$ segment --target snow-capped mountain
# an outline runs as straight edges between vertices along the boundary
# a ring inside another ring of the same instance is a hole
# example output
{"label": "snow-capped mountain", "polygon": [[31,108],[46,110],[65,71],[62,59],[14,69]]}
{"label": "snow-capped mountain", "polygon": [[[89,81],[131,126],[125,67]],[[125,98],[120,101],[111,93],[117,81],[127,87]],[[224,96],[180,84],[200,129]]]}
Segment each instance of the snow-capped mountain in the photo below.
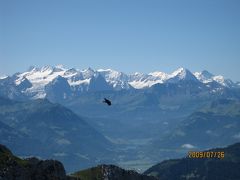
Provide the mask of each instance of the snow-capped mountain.
{"label": "snow-capped mountain", "polygon": [[176,83],[180,81],[191,81],[196,82],[198,81],[196,77],[187,69],[183,68],[180,68],[178,69],[171,74],[170,73],[168,80],[167,78],[167,82],[172,83]]}
{"label": "snow-capped mountain", "polygon": [[162,83],[163,83],[168,79],[169,75],[163,72],[160,72],[156,71],[158,72],[153,72],[148,74],[136,73],[132,75],[129,76],[129,84],[135,88],[138,89],[148,88],[155,84]]}
{"label": "snow-capped mountain", "polygon": [[130,84],[128,83],[129,77],[129,76],[121,72],[116,71],[111,69],[105,69],[107,70],[101,69],[97,70],[97,72],[99,72],[112,87],[116,90],[127,89],[132,88]]}
{"label": "snow-capped mountain", "polygon": [[181,82],[191,82],[205,84],[213,82],[218,85],[214,87],[229,88],[239,86],[228,79],[226,79],[222,76],[216,76],[206,71],[191,73],[188,69],[180,68],[170,74],[165,73],[160,71],[152,72],[148,74],[138,73],[128,75],[128,74],[110,69],[102,69],[94,70],[90,68],[82,70],[71,68],[66,68],[60,65],[54,67],[50,66],[46,66],[39,68],[35,67],[31,67],[26,71],[21,73],[17,73],[12,76],[1,77],[0,82],[1,87],[2,85],[1,94],[7,94],[10,92],[12,97],[20,94],[34,99],[48,97],[54,97],[59,94],[64,99],[68,97],[77,96],[83,92],[107,91],[111,90],[120,91],[118,90],[141,89],[145,89],[157,84],[164,84],[168,83],[175,84]]}
{"label": "snow-capped mountain", "polygon": [[194,74],[197,79],[201,82],[206,84],[207,83],[216,82],[221,85],[225,87],[234,87],[238,84],[232,82],[230,79],[225,79],[223,76],[219,75],[216,76],[212,74],[205,70],[201,72],[195,72]]}
{"label": "snow-capped mountain", "polygon": [[194,74],[196,78],[200,81],[204,83],[212,82],[213,80],[214,75],[205,70],[201,72],[195,72]]}

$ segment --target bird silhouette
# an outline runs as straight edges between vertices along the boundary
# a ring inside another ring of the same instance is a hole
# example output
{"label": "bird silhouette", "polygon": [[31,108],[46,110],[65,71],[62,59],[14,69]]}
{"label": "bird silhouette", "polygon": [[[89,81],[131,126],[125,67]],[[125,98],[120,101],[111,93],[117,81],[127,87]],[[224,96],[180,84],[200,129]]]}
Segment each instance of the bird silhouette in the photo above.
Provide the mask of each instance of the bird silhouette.
{"label": "bird silhouette", "polygon": [[109,106],[111,106],[112,102],[111,104],[111,101],[105,98],[104,99],[103,103],[105,103]]}

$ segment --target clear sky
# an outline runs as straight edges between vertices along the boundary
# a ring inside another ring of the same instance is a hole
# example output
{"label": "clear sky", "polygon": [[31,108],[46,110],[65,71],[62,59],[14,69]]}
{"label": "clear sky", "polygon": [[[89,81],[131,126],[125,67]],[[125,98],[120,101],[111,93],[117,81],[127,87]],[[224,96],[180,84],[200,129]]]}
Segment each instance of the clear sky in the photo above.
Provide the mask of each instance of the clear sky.
{"label": "clear sky", "polygon": [[185,67],[193,71],[200,71],[205,69],[215,74],[221,74],[235,81],[240,81],[240,0],[234,0],[113,0],[0,0],[0,74],[11,74],[18,71],[24,71],[31,65],[39,66],[63,64],[67,67],[74,67],[80,69],[91,67],[95,69],[100,68],[112,68],[126,73],[141,72],[147,73],[158,70],[169,73],[179,67]]}

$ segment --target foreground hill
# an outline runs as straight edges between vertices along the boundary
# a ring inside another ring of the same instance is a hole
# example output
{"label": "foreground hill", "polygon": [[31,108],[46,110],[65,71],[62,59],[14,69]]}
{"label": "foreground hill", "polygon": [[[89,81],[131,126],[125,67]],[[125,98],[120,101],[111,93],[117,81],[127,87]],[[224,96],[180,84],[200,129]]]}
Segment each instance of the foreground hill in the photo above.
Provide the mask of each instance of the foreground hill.
{"label": "foreground hill", "polygon": [[236,180],[240,179],[240,143],[235,144],[224,148],[220,148],[208,150],[208,151],[221,152],[225,153],[224,159],[212,158],[203,158],[197,159],[186,157],[187,158],[168,160],[164,161],[154,166],[147,170],[144,174],[148,175],[152,175],[162,180],[187,180],[185,179],[192,180],[211,180],[215,179],[220,180]]}
{"label": "foreground hill", "polygon": [[25,159],[21,159],[13,155],[10,150],[8,150],[5,146],[1,145],[0,146],[0,179],[3,180],[12,180],[16,179],[21,180],[27,180],[25,179],[32,180],[51,180],[55,179],[60,180],[66,180],[68,179],[65,172],[63,165],[59,162],[54,160],[45,160],[45,161],[34,158]]}

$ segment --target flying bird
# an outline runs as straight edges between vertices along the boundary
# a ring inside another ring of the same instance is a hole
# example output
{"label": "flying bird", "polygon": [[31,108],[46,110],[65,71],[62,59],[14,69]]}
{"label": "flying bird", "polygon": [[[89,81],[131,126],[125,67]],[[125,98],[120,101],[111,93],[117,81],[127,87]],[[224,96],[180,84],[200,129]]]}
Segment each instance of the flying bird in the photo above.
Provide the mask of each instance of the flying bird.
{"label": "flying bird", "polygon": [[111,104],[111,101],[105,98],[104,99],[103,103],[109,104],[107,105],[110,106],[111,106],[112,102]]}

